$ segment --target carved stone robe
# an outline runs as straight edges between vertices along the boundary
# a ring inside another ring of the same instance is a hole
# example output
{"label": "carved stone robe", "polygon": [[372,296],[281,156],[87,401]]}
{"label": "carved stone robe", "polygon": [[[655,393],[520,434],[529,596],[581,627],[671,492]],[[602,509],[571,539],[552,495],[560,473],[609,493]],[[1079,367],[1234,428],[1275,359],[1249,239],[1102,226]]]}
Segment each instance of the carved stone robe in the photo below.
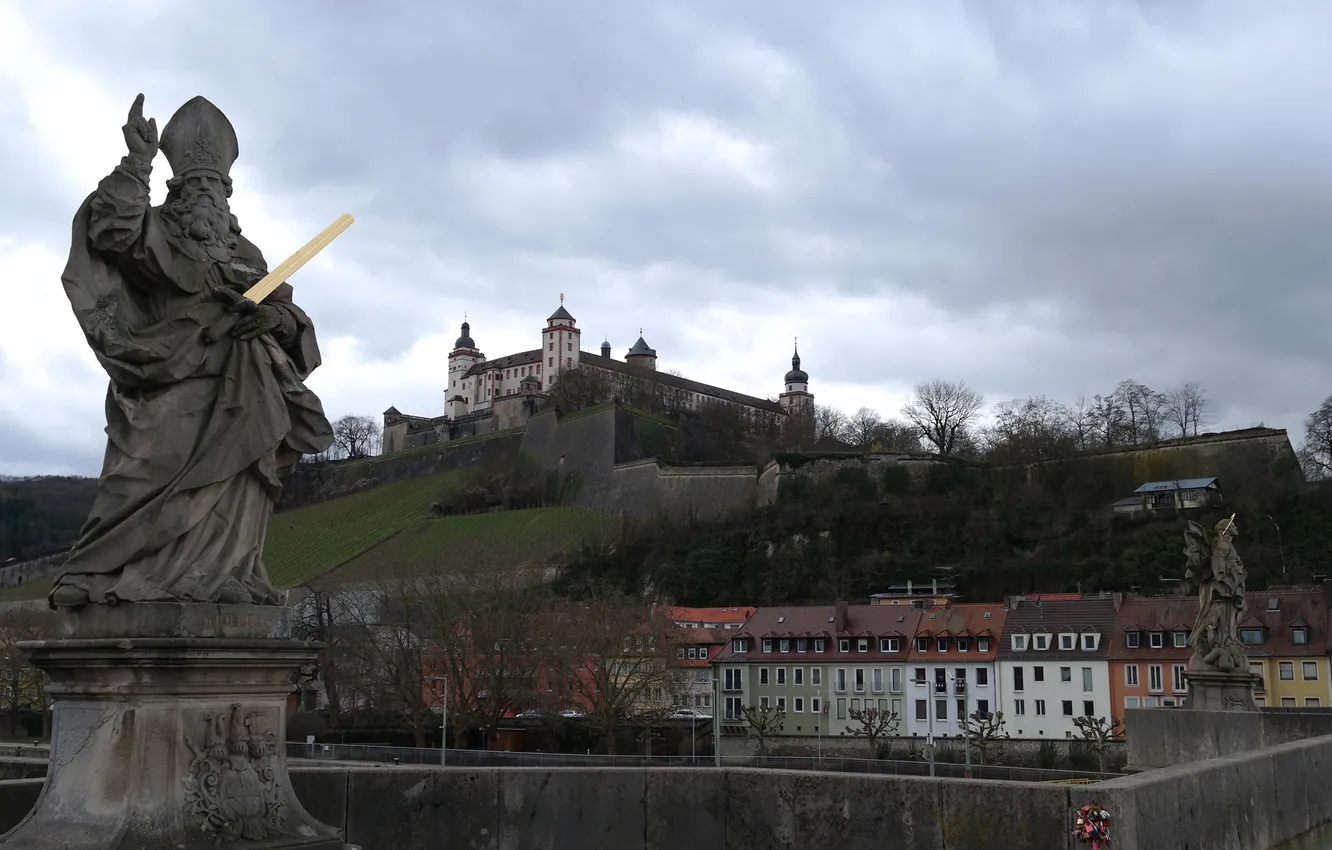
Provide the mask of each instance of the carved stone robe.
{"label": "carved stone robe", "polygon": [[235,321],[217,287],[242,291],[268,270],[260,250],[237,232],[230,247],[205,248],[149,204],[148,167],[126,158],[82,205],[74,219],[72,247],[62,282],[89,344],[111,378],[106,400],[107,446],[95,504],[58,582],[86,589],[94,603],[122,601],[278,602],[262,559],[268,521],[281,489],[279,476],[304,454],[321,452],[332,443],[332,431],[318,398],[302,382],[321,362],[312,322],[291,300],[291,288],[285,284],[264,301],[279,308],[288,339],[283,347],[268,333],[244,342],[224,332]]}

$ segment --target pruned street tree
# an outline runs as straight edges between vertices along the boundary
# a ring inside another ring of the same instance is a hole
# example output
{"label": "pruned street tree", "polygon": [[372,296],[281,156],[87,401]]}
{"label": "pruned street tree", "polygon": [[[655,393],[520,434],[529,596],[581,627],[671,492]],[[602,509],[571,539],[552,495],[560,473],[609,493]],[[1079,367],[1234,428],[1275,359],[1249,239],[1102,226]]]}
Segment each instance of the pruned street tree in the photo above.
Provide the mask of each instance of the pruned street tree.
{"label": "pruned street tree", "polygon": [[977,753],[981,764],[989,763],[992,757],[998,758],[1002,752],[1002,742],[1010,737],[1006,730],[1002,712],[975,712],[968,716],[964,722],[965,734],[970,744]]}
{"label": "pruned street tree", "polygon": [[44,691],[46,676],[29,662],[17,645],[19,642],[39,639],[46,636],[40,615],[29,612],[7,612],[0,620],[0,709],[8,715],[8,737],[12,740],[21,737],[20,722],[22,712],[32,712],[41,715],[43,731],[48,726]]}
{"label": "pruned street tree", "polygon": [[1119,717],[1101,717],[1081,716],[1074,718],[1074,724],[1079,733],[1082,743],[1096,754],[1100,772],[1106,773],[1106,758],[1112,743],[1121,740],[1124,734],[1124,726],[1123,719]]}
{"label": "pruned street tree", "polygon": [[1309,480],[1324,481],[1332,479],[1332,396],[1328,396],[1319,407],[1305,419],[1305,431],[1303,443],[1298,454],[1299,460],[1304,473]]}
{"label": "pruned street tree", "polygon": [[871,706],[860,709],[853,709],[848,712],[848,717],[860,725],[847,730],[849,734],[866,739],[870,759],[877,758],[879,742],[884,738],[895,735],[900,724],[900,718],[896,712]]}
{"label": "pruned street tree", "polygon": [[983,397],[963,381],[952,382],[936,379],[918,384],[907,404],[902,409],[902,415],[919,430],[923,439],[940,455],[955,455],[965,444],[966,431],[972,427],[983,408]]}
{"label": "pruned street tree", "polygon": [[1166,393],[1163,414],[1165,420],[1180,437],[1198,436],[1201,427],[1208,422],[1208,401],[1205,391],[1200,382],[1190,381]]}
{"label": "pruned street tree", "polygon": [[783,728],[786,717],[786,712],[770,704],[762,704],[755,706],[741,706],[740,714],[754,734],[758,739],[758,755],[764,757],[767,753],[767,739],[779,733]]}
{"label": "pruned street tree", "polygon": [[333,447],[337,456],[347,459],[356,459],[369,457],[379,452],[381,441],[381,431],[379,423],[373,417],[357,415],[345,415],[332,423],[334,439]]}

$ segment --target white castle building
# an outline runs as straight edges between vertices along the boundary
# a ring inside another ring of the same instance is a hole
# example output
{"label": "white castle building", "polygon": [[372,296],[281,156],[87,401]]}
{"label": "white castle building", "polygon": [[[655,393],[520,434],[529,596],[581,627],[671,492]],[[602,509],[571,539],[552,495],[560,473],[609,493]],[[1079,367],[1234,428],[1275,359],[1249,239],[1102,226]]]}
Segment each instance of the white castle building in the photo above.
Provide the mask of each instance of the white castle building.
{"label": "white castle building", "polygon": [[809,391],[807,374],[801,369],[798,351],[794,354],[778,400],[762,399],[657,370],[657,352],[640,336],[621,361],[614,359],[609,341],[602,341],[599,355],[581,349],[581,331],[561,300],[561,305],[546,321],[538,348],[488,360],[472,338],[470,324],[465,321],[448,359],[447,385],[444,390],[444,415],[436,417],[411,416],[391,407],[384,413],[383,448],[385,453],[487,432],[520,427],[543,406],[547,393],[564,371],[591,368],[619,387],[633,380],[646,380],[662,386],[677,407],[694,411],[712,403],[737,405],[758,416],[812,415],[814,398]]}

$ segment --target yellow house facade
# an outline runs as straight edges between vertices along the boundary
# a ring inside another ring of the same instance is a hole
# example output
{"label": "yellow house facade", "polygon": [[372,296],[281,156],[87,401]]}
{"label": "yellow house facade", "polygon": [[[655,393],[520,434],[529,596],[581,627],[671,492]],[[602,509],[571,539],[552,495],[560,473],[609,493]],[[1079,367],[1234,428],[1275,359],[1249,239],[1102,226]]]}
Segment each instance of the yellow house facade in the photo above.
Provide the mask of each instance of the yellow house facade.
{"label": "yellow house facade", "polygon": [[1246,594],[1247,609],[1240,623],[1240,637],[1248,652],[1251,671],[1263,678],[1257,695],[1260,705],[1288,708],[1332,706],[1332,670],[1328,657],[1328,632],[1329,590],[1273,590]]}

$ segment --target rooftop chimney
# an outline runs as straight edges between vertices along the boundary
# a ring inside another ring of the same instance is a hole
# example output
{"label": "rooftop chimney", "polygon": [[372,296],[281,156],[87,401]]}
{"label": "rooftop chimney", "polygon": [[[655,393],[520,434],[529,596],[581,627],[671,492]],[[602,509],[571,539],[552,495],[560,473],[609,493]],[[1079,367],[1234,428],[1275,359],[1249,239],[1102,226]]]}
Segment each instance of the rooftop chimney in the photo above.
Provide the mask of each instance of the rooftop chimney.
{"label": "rooftop chimney", "polygon": [[837,600],[834,606],[834,616],[835,620],[834,625],[834,634],[838,634],[846,630],[847,606],[847,602],[843,600]]}

